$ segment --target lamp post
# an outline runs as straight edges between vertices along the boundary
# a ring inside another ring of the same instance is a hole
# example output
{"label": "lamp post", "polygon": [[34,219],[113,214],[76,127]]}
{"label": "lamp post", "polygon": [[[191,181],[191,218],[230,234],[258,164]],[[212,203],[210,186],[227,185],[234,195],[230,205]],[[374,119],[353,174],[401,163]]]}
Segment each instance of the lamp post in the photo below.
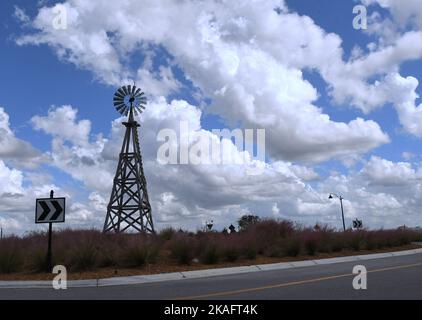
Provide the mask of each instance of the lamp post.
{"label": "lamp post", "polygon": [[346,231],[345,224],[344,215],[343,202],[342,202],[344,198],[340,195],[340,196],[334,193],[332,193],[329,195],[329,199],[334,199],[332,198],[336,197],[340,200],[341,208],[342,217],[343,227],[344,231]]}

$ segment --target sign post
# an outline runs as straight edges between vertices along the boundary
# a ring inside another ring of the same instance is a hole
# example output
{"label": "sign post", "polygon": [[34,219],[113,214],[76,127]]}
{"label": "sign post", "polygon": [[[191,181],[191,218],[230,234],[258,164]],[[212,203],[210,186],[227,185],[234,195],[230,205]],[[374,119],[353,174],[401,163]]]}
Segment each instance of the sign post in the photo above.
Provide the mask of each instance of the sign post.
{"label": "sign post", "polygon": [[47,272],[52,272],[52,227],[53,223],[61,223],[65,222],[65,198],[54,198],[54,192],[52,189],[50,192],[50,198],[46,198],[36,199],[35,223],[49,223],[48,240],[48,246],[46,260],[46,266]]}
{"label": "sign post", "polygon": [[[52,222],[49,222],[48,244],[47,256],[46,260],[47,272],[51,272],[52,270]],[[52,189],[50,192],[50,199],[53,199],[54,195],[54,191]]]}

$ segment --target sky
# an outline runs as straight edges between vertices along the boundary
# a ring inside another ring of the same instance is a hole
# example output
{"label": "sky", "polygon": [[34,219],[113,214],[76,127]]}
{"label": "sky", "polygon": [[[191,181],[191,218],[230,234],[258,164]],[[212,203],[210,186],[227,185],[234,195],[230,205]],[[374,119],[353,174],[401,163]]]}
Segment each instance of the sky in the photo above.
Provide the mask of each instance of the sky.
{"label": "sky", "polygon": [[[7,0],[0,3],[0,225],[6,234],[20,234],[45,228],[34,224],[35,198],[48,197],[50,189],[67,198],[66,222],[57,228],[102,228],[124,132],[123,117],[113,108],[112,97],[117,88],[134,82],[145,91],[148,99],[147,109],[140,117],[140,141],[154,224],[158,230],[170,226],[194,230],[202,228],[207,221],[213,220],[217,230],[237,222],[242,215],[253,214],[263,218],[288,219],[306,225],[327,224],[334,228],[342,227],[339,201],[327,199],[331,192],[344,197],[346,226],[359,217],[368,228],[390,228],[422,225],[422,153],[420,149],[422,134],[422,111],[419,81],[422,77],[422,7],[419,0],[303,0],[197,1],[155,0],[89,1],[83,0],[51,1]],[[186,137],[178,131],[183,122],[189,126],[188,146],[193,147],[199,134],[243,161],[239,163],[163,164],[157,156],[164,143],[157,138],[162,130],[174,130],[182,142]],[[220,139],[213,129],[265,130],[265,156],[260,158],[234,143],[234,139]],[[366,8],[366,28],[356,28],[356,5]]]}

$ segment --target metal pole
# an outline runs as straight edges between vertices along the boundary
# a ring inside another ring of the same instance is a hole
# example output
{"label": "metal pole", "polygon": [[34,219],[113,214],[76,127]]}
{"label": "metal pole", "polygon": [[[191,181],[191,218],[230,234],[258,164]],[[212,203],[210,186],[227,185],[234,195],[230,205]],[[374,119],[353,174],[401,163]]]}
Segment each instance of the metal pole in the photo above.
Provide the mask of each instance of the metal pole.
{"label": "metal pole", "polygon": [[342,196],[340,196],[339,199],[340,199],[341,207],[342,216],[343,226],[344,231],[346,231],[344,216],[344,213],[342,200],[343,200]]}
{"label": "metal pole", "polygon": [[[46,261],[46,265],[47,271],[48,273],[52,272],[52,224],[50,221],[49,225],[48,240],[48,247]],[[50,192],[50,198],[53,198],[54,196],[54,192],[52,189]]]}
{"label": "metal pole", "polygon": [[49,225],[48,242],[47,260],[47,272],[49,272],[49,274],[52,270],[52,224],[50,221]]}

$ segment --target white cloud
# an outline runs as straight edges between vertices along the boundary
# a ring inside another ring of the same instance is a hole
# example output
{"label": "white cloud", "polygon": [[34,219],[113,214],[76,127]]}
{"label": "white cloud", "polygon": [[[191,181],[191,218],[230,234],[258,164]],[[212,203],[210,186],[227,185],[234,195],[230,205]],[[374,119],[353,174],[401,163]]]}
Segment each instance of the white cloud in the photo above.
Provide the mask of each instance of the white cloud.
{"label": "white cloud", "polygon": [[41,130],[47,133],[65,140],[72,142],[77,145],[87,145],[91,128],[91,122],[88,120],[82,120],[76,123],[75,121],[77,114],[77,110],[72,108],[73,107],[67,105],[61,107],[58,109],[51,108],[48,112],[48,116],[46,117],[35,116],[30,120],[36,130]]}
{"label": "white cloud", "polygon": [[[390,178],[392,174],[391,166],[400,171],[401,165],[392,162],[390,166],[386,166],[384,173],[388,178],[382,179],[382,165],[378,169],[378,176],[373,176],[380,179],[376,183],[367,176],[367,172],[364,168],[362,172],[352,173],[346,176],[334,173],[326,179],[322,181],[318,188],[319,192],[325,192],[326,196],[330,193],[334,192],[344,197],[344,210],[346,221],[346,227],[350,227],[352,224],[351,220],[357,218],[362,219],[365,227],[375,227],[393,228],[404,224],[414,226],[421,223],[421,217],[417,210],[418,206],[422,204],[419,194],[421,185],[416,179],[409,180],[406,184],[392,184]],[[341,213],[339,200],[335,198],[331,200],[331,207],[322,206],[320,211],[327,212],[332,219],[332,223],[341,226]],[[398,173],[394,175],[401,177]],[[383,159],[377,159],[381,162]]]}
{"label": "white cloud", "polygon": [[[40,44],[45,43],[50,43],[54,48],[58,56],[62,59],[75,63],[79,66],[85,68],[92,69],[96,77],[100,80],[104,81],[104,79],[111,83],[116,85],[120,83],[121,76],[125,74],[123,68],[118,59],[118,54],[114,48],[110,43],[107,33],[94,27],[95,21],[101,20],[100,16],[96,13],[97,9],[92,7],[92,5],[76,0],[76,4],[82,6],[86,12],[90,12],[91,18],[87,26],[91,31],[80,33],[77,27],[82,24],[80,13],[73,6],[66,3],[58,4],[50,8],[44,7],[39,10],[38,16],[33,25],[35,28],[42,29],[46,31],[42,36],[36,35],[28,35],[19,39],[17,43],[21,45],[28,43]],[[56,8],[61,5],[65,9],[67,20],[67,26],[65,30],[58,30],[54,28],[53,22],[57,14]],[[108,12],[108,17],[114,16]],[[96,18],[92,19],[94,13]]]}
{"label": "white cloud", "polygon": [[9,116],[6,112],[4,108],[0,107],[0,159],[11,162],[15,165],[28,168],[32,168],[36,167],[43,162],[46,161],[46,157],[33,147],[27,142],[17,138],[16,137],[10,126],[9,120]]}
{"label": "white cloud", "polygon": [[[314,197],[314,192],[300,179],[313,180],[319,177],[312,169],[279,161],[269,164],[261,163],[260,175],[247,175],[248,170],[255,167],[257,161],[246,158],[246,163],[242,165],[162,165],[157,162],[157,150],[161,143],[157,142],[157,132],[162,128],[172,129],[178,132],[181,120],[188,122],[191,132],[202,132],[212,139],[217,139],[211,132],[203,130],[200,123],[201,113],[199,109],[183,101],[174,100],[169,105],[163,97],[155,101],[151,101],[141,120],[140,139],[145,173],[147,178],[154,219],[158,227],[177,221],[186,221],[182,226],[194,229],[202,224],[202,220],[213,218],[222,225],[236,222],[228,219],[235,219],[242,210],[259,210],[261,214],[270,214],[262,206],[266,207],[268,201],[290,202],[300,193],[302,197],[310,199]],[[53,136],[51,154],[52,164],[71,175],[74,179],[82,181],[88,189],[92,191],[87,204],[78,203],[72,210],[79,213],[70,221],[78,224],[99,225],[105,214],[105,206],[108,201],[114,172],[117,165],[117,158],[120,150],[124,128],[121,123],[122,118],[113,121],[109,139],[100,138],[89,139],[90,131],[84,131],[86,136],[71,140],[69,145],[62,144],[62,140],[68,136],[67,130],[51,133],[50,125],[56,123],[56,119],[63,119],[62,128],[73,128],[84,121],[63,115],[78,113],[75,108],[65,106],[49,110],[48,116],[37,116],[34,125],[42,123],[45,131]],[[240,154],[232,142],[225,141],[231,145],[232,152]],[[221,212],[227,212],[227,217]],[[86,162],[85,157],[91,160]]]}
{"label": "white cloud", "polygon": [[[98,215],[97,208],[98,198],[93,195],[86,204],[75,201],[73,192],[60,187],[54,184],[53,177],[44,170],[39,164],[45,164],[56,165],[62,159],[57,159],[55,150],[63,148],[70,153],[72,152],[61,143],[65,140],[82,145],[86,148],[81,147],[77,150],[73,149],[80,157],[74,159],[89,162],[88,158],[85,153],[90,151],[92,146],[88,145],[89,132],[90,128],[89,121],[75,122],[77,111],[66,106],[58,113],[52,108],[47,118],[51,121],[49,123],[46,118],[35,117],[36,120],[33,124],[54,135],[52,142],[52,152],[43,155],[27,142],[16,138],[10,127],[9,116],[4,109],[0,107],[0,223],[6,234],[16,233],[20,234],[27,230],[42,229],[42,226],[34,224],[34,203],[36,198],[48,197],[50,190],[55,190],[57,196],[66,196],[71,207],[67,215],[71,221],[77,221],[80,213],[78,209],[83,208],[85,214],[92,219],[79,226],[98,226]],[[102,182],[97,174],[97,182]],[[102,211],[99,220],[103,219]],[[58,124],[61,130],[56,129]],[[73,159],[65,159],[71,162]]]}
{"label": "white cloud", "polygon": [[389,79],[390,92],[394,92],[395,96],[393,100],[401,123],[406,131],[420,138],[422,137],[422,104],[416,106],[416,100],[419,96],[416,92],[419,83],[417,79],[413,77],[404,78],[397,74],[392,76],[390,80]]}
{"label": "white cloud", "polygon": [[402,158],[407,161],[408,161],[416,157],[416,155],[412,152],[406,151],[402,153]]}
{"label": "white cloud", "polygon": [[422,28],[422,9],[421,4],[419,0],[408,0],[404,1],[390,0],[362,0],[366,5],[379,4],[382,8],[390,10],[393,16],[394,20],[398,23],[400,27],[413,26],[418,28]]}
{"label": "white cloud", "polygon": [[406,162],[400,162],[396,163],[380,158],[381,157],[372,156],[370,160],[366,163],[364,169],[363,167],[362,173],[368,178],[371,183],[384,186],[394,186],[407,185],[412,181],[416,179],[422,179],[422,176],[418,175],[410,163]]}
{"label": "white cloud", "polygon": [[36,198],[41,197],[47,197],[51,189],[61,192],[60,188],[52,184],[40,184],[34,185],[30,184],[26,186],[23,184],[26,182],[24,172],[14,168],[8,167],[0,158],[0,225],[3,229],[4,233],[9,235],[13,233],[21,234],[25,231],[34,230],[34,229],[40,228],[34,225],[34,203]]}
{"label": "white cloud", "polygon": [[[422,59],[422,12],[419,0],[400,1],[390,0],[363,0],[364,5],[372,5],[377,4],[391,12],[392,18],[384,17],[375,10],[370,18],[368,34],[376,36],[376,42],[369,43],[370,51],[368,55],[362,55],[346,64],[336,63],[330,72],[322,72],[324,79],[330,83],[334,100],[338,103],[344,103],[348,102],[366,113],[389,103],[393,104],[399,116],[399,120],[406,132],[422,138],[421,126],[422,122],[420,107],[415,105],[415,101],[418,96],[416,92],[419,83],[415,77],[402,77],[399,73],[401,64],[408,61],[414,61]],[[342,77],[345,73],[348,77]]]}
{"label": "white cloud", "polygon": [[[229,123],[238,123],[245,128],[266,128],[269,142],[267,151],[276,159],[322,161],[335,157],[345,157],[351,154],[361,154],[390,141],[375,122],[357,119],[344,123],[334,122],[319,108],[313,104],[318,95],[314,87],[302,77],[301,68],[317,68],[331,84],[348,77],[339,74],[331,75],[332,71],[343,67],[341,41],[337,35],[327,34],[309,18],[288,12],[282,1],[265,1],[258,11],[254,2],[232,1],[198,3],[194,2],[156,1],[145,2],[127,1],[117,4],[107,1],[100,1],[90,4],[80,1],[72,0],[65,3],[68,14],[68,29],[59,31],[52,28],[53,8],[41,8],[32,25],[39,32],[19,38],[18,44],[47,44],[54,48],[57,54],[80,67],[89,69],[104,82],[114,85],[133,77],[153,94],[167,94],[180,87],[169,68],[164,66],[153,71],[150,67],[151,46],[159,45],[169,52],[188,79],[213,101],[209,111],[217,113]],[[128,55],[137,53],[146,47],[147,55],[136,74],[122,67]],[[138,11],[143,13],[143,19],[138,19]],[[94,11],[97,19],[91,19]],[[279,14],[275,11],[276,7],[280,8]],[[159,87],[157,81],[164,85]]]}
{"label": "white cloud", "polygon": [[[422,188],[415,176],[422,176],[407,163],[395,163],[379,158],[372,158],[360,172],[346,176],[333,174],[323,181],[313,169],[286,162],[278,161],[268,164],[262,163],[260,175],[246,175],[247,169],[255,164],[249,161],[243,165],[161,165],[155,160],[158,144],[155,133],[161,128],[172,128],[177,131],[180,121],[188,121],[192,131],[202,130],[200,124],[201,113],[197,108],[184,102],[176,100],[169,104],[162,98],[151,102],[141,121],[141,146],[155,224],[159,228],[170,225],[193,229],[199,228],[206,220],[213,219],[220,229],[236,221],[244,213],[285,218],[308,224],[327,223],[340,228],[339,204],[335,201],[328,201],[329,192],[338,192],[346,198],[344,202],[347,226],[354,217],[363,218],[365,225],[380,226],[395,226],[414,217],[413,209],[422,203],[422,197],[418,196]],[[48,177],[42,175],[32,176],[3,165],[1,171],[3,194],[0,207],[2,223],[18,233],[33,228],[33,198],[47,196],[51,188],[58,194],[69,197],[67,227],[101,227],[105,216],[105,212],[123,133],[122,118],[112,122],[111,133],[108,139],[90,137],[90,132],[86,130],[86,136],[68,142],[67,147],[60,143],[62,138],[59,133],[52,133],[51,164],[70,174],[73,178],[84,183],[89,195],[84,201],[77,201],[71,193],[52,184]],[[70,128],[85,122],[76,118],[62,116],[69,113],[78,114],[75,108],[66,106],[51,109],[48,114],[37,118],[48,127],[49,117],[64,119],[63,127]],[[22,187],[25,176],[33,183],[28,188]],[[316,188],[312,188],[305,182],[318,179]],[[94,167],[90,161],[83,160],[84,155],[93,161]],[[65,129],[63,136],[68,136]],[[416,216],[414,221],[421,221]],[[81,146],[75,143],[82,141]]]}
{"label": "white cloud", "polygon": [[21,172],[15,169],[11,169],[6,166],[3,161],[0,160],[0,182],[1,180],[0,189],[0,196],[8,195],[12,196],[23,193],[22,183],[23,177]]}
{"label": "white cloud", "polygon": [[16,19],[20,22],[24,24],[26,24],[30,22],[30,18],[29,17],[22,8],[18,7],[19,6],[14,6],[15,12],[14,10],[14,15]]}

